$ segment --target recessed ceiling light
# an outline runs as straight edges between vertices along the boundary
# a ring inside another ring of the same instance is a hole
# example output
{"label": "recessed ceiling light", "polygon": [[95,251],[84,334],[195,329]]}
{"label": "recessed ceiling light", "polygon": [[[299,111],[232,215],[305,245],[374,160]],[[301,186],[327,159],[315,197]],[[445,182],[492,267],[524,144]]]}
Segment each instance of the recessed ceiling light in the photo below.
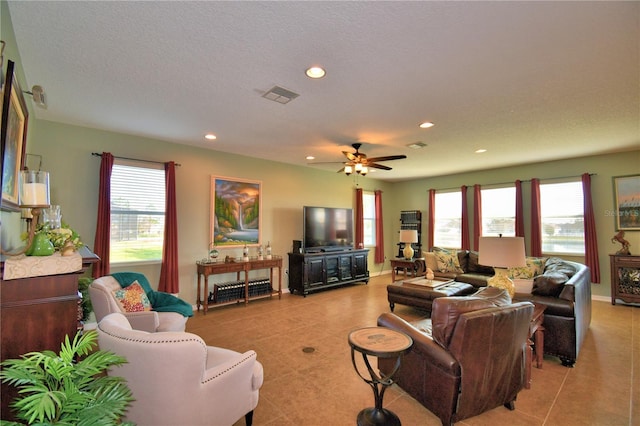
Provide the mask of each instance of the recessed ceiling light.
{"label": "recessed ceiling light", "polygon": [[427,144],[421,141],[419,141],[405,145],[408,147],[412,149],[419,149],[423,148],[427,146]]}
{"label": "recessed ceiling light", "polygon": [[306,159],[307,160],[314,160],[315,158],[316,157],[309,155],[311,156],[307,156]]}
{"label": "recessed ceiling light", "polygon": [[477,153],[484,153],[488,150],[484,149],[478,149],[474,152]]}
{"label": "recessed ceiling light", "polygon": [[318,79],[324,77],[326,73],[324,69],[320,67],[316,66],[307,69],[305,73],[309,77],[314,79]]}
{"label": "recessed ceiling light", "polygon": [[205,139],[209,140],[213,140],[217,139],[216,135],[209,133],[209,134],[204,135]]}
{"label": "recessed ceiling light", "polygon": [[424,129],[429,128],[434,126],[434,123],[430,122],[422,122],[419,127]]}

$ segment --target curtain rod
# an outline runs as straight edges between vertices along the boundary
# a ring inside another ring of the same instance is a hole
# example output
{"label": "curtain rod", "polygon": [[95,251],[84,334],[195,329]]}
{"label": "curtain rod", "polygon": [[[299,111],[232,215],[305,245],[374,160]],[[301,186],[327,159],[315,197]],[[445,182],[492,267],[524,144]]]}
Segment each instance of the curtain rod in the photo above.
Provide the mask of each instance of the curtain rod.
{"label": "curtain rod", "polygon": [[[161,164],[165,164],[164,162],[149,160],[138,159],[125,157],[118,156],[114,156],[114,158],[129,160],[143,162]],[[102,154],[101,153],[93,152],[92,155],[95,156],[100,156],[101,158]],[[180,167],[181,165],[182,164],[176,163],[175,164],[176,167]]]}
{"label": "curtain rod", "polygon": [[[541,179],[539,180],[555,180],[571,178],[577,178],[583,175],[574,175],[572,176],[566,176],[556,177]],[[456,190],[461,188],[462,186],[473,187],[473,185],[461,185],[457,187],[443,188],[434,189],[437,191],[441,191]],[[515,183],[515,179],[514,181],[508,182],[491,183],[487,184],[492,186],[499,185],[504,185],[508,184]],[[527,180],[519,180],[523,183],[527,182],[531,182],[532,178]],[[598,173],[589,173],[590,176],[596,176]]]}

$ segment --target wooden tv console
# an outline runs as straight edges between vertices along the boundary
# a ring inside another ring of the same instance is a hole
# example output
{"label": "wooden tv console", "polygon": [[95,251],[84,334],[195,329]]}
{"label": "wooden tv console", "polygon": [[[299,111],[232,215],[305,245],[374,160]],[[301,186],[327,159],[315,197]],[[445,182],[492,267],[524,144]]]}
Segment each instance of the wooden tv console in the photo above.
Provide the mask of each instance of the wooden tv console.
{"label": "wooden tv console", "polygon": [[305,296],[311,292],[357,282],[363,282],[368,283],[369,279],[368,262],[368,249],[354,249],[350,250],[330,251],[315,253],[289,253],[289,289],[291,293],[301,294]]}

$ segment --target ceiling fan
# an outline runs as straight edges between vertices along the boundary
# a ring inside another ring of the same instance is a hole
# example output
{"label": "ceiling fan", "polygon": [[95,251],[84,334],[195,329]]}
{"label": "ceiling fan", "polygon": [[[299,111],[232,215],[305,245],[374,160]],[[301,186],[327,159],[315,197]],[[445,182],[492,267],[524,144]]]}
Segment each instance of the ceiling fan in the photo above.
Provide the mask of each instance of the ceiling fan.
{"label": "ceiling fan", "polygon": [[377,157],[368,158],[365,154],[359,151],[359,148],[363,145],[360,143],[353,143],[352,145],[356,152],[351,152],[343,151],[343,153],[346,157],[348,161],[344,163],[344,167],[337,172],[339,173],[343,172],[347,175],[349,175],[355,171],[355,172],[364,176],[368,173],[370,167],[383,170],[392,170],[392,168],[384,165],[378,164],[378,162],[402,159],[406,159],[406,155],[397,155]]}

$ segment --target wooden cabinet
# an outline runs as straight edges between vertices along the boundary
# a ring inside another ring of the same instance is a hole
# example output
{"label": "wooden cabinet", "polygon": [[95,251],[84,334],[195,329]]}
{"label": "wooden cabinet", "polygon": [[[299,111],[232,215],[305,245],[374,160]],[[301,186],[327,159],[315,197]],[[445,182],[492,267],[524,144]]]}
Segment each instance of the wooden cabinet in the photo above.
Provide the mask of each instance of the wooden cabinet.
{"label": "wooden cabinet", "polygon": [[289,253],[289,289],[291,293],[297,293],[305,296],[313,291],[356,282],[368,282],[369,278],[368,263],[368,249],[360,249],[335,252],[309,253],[305,254],[295,253]]}
{"label": "wooden cabinet", "polygon": [[[6,280],[1,280],[0,286],[1,360],[17,358],[26,353],[34,351],[51,350],[57,353],[67,334],[72,340],[78,330],[78,305],[79,299],[78,278],[99,258],[85,247],[79,251],[83,258],[82,270],[71,273]],[[2,419],[8,419],[12,416],[7,406],[16,395],[15,389],[2,384]],[[0,264],[0,278],[4,273],[4,259]]]}
{"label": "wooden cabinet", "polygon": [[626,255],[610,255],[611,279],[611,302],[614,306],[617,298],[625,302],[630,303],[640,303],[640,256]]}

